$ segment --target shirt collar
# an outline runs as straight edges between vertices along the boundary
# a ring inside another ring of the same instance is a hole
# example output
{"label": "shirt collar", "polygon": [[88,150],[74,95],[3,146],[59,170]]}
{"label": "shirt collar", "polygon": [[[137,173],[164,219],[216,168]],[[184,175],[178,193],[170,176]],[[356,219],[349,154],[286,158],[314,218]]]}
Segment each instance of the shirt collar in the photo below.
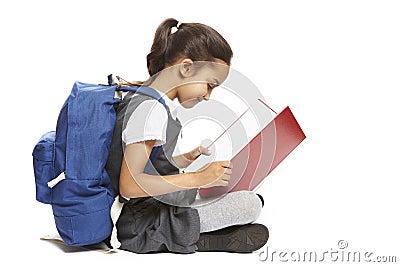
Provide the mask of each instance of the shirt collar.
{"label": "shirt collar", "polygon": [[164,93],[156,89],[155,89],[162,97],[164,100],[166,104],[169,108],[171,115],[174,120],[176,120],[177,114],[178,108],[177,110],[177,105]]}

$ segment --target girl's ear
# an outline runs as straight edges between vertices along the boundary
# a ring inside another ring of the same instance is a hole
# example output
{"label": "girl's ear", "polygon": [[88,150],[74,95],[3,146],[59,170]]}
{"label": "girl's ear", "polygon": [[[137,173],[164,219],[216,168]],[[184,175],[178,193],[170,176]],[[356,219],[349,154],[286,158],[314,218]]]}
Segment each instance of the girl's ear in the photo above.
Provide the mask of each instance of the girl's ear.
{"label": "girl's ear", "polygon": [[181,76],[185,78],[192,76],[194,73],[194,65],[192,60],[187,58],[185,59],[184,59],[180,62],[180,66],[179,70]]}

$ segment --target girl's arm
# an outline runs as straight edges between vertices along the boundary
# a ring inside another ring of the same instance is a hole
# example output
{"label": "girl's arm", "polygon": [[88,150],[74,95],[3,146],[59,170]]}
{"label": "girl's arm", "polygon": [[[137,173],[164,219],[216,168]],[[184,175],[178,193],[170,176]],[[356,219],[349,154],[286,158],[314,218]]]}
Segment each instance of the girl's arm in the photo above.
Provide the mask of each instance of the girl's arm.
{"label": "girl's arm", "polygon": [[145,167],[152,149],[156,140],[146,140],[148,141],[139,142],[128,145],[125,150],[124,159],[121,168],[119,187],[120,193],[124,198],[134,198],[158,195],[194,188],[217,186],[227,186],[230,177],[232,165],[227,161],[223,161],[213,162],[206,167],[196,172],[163,176],[159,175],[150,175],[143,173]]}
{"label": "girl's arm", "polygon": [[172,157],[177,166],[181,169],[188,167],[190,164],[202,154],[204,154],[208,156],[212,154],[210,152],[206,147],[200,146],[199,146],[194,149],[186,153]]}

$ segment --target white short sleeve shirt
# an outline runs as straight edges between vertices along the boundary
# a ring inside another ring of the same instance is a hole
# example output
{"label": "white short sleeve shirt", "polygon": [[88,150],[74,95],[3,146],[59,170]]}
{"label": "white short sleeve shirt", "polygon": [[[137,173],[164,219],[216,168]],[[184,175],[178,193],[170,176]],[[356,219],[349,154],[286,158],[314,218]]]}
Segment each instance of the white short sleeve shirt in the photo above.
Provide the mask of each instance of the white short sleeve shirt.
{"label": "white short sleeve shirt", "polygon": [[[132,114],[127,123],[125,128],[122,133],[122,140],[126,145],[147,140],[156,140],[154,147],[155,146],[159,146],[166,143],[166,134],[168,118],[168,114],[166,109],[160,102],[154,99],[144,101],[140,104],[138,106]],[[177,112],[175,103],[160,91],[157,91],[162,97],[169,108],[173,119],[176,119]]]}

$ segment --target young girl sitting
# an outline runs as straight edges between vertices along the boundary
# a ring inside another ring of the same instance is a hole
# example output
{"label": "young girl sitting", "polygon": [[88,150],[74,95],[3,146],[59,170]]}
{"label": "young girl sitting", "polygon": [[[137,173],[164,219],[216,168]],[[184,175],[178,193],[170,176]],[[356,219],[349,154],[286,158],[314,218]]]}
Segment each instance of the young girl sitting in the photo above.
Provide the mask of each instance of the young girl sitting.
{"label": "young girl sitting", "polygon": [[[162,98],[168,109],[156,99],[139,93],[128,93],[118,106],[116,124],[108,161],[106,167],[111,179],[116,197],[111,214],[115,224],[113,233],[107,242],[113,247],[138,253],[163,252],[188,253],[199,251],[251,252],[260,249],[268,241],[268,230],[264,225],[253,223],[259,217],[263,203],[262,197],[250,191],[231,192],[213,202],[200,206],[194,206],[198,189],[216,186],[227,186],[230,177],[232,166],[229,161],[215,161],[195,172],[180,174],[179,169],[185,168],[201,154],[210,155],[210,151],[201,145],[182,155],[172,157],[182,125],[176,115],[176,104],[172,101],[176,98],[183,107],[190,109],[203,100],[208,100],[213,90],[226,79],[233,53],[229,45],[223,37],[211,27],[198,23],[179,23],[174,19],[167,19],[159,25],[156,31],[151,51],[147,56],[147,65],[150,78],[140,85],[145,89],[155,90]],[[155,149],[161,147],[161,151],[153,161],[148,161]]]}

